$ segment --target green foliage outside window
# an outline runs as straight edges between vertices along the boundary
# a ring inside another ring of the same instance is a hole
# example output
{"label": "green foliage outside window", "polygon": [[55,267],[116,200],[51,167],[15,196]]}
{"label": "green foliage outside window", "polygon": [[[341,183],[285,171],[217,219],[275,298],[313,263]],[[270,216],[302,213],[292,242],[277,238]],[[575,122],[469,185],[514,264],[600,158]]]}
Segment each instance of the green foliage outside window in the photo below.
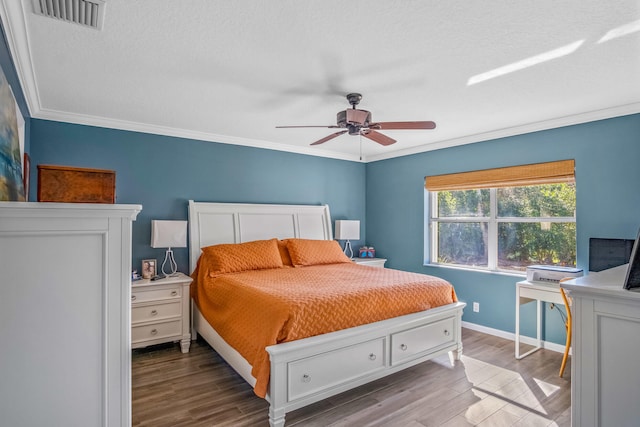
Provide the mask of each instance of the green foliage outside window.
{"label": "green foliage outside window", "polygon": [[[486,189],[451,191],[441,191],[437,193],[437,216],[431,219],[438,225],[433,229],[437,234],[437,259],[439,263],[496,268],[507,270],[524,270],[528,265],[544,264],[576,266],[575,187],[573,182],[542,185],[504,188],[492,190]],[[489,266],[488,262],[492,239],[497,247],[496,266]],[[493,239],[489,234],[489,224],[492,220],[495,224],[496,235]],[[497,212],[491,213],[491,197],[496,197]]]}

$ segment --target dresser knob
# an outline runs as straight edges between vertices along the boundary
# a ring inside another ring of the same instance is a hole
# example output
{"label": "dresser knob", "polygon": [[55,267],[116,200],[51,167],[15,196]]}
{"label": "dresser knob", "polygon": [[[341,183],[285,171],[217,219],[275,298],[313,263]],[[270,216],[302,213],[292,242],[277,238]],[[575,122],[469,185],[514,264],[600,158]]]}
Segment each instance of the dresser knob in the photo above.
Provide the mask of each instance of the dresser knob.
{"label": "dresser knob", "polygon": [[150,314],[153,316],[157,315],[158,314],[157,310],[153,309],[155,310],[152,310]]}
{"label": "dresser knob", "polygon": [[303,374],[302,378],[302,382],[304,383],[308,383],[312,380],[311,379],[310,375],[306,374]]}
{"label": "dresser knob", "polygon": [[171,292],[171,296],[177,296],[178,294],[178,292],[174,290],[174,291]]}
{"label": "dresser knob", "polygon": [[134,295],[132,295],[131,298],[132,301],[135,301],[136,300],[136,296]]}
{"label": "dresser knob", "polygon": [[451,335],[450,334],[450,333],[449,331],[445,329],[444,331],[444,335],[447,336]]}
{"label": "dresser knob", "polygon": [[369,356],[369,360],[373,361],[376,360],[376,355],[373,353],[372,352]]}
{"label": "dresser knob", "polygon": [[154,329],[150,331],[151,336],[152,335],[156,335],[158,333],[157,329]]}
{"label": "dresser knob", "polygon": [[407,350],[407,345],[405,344],[401,344],[400,347],[400,349],[404,351]]}

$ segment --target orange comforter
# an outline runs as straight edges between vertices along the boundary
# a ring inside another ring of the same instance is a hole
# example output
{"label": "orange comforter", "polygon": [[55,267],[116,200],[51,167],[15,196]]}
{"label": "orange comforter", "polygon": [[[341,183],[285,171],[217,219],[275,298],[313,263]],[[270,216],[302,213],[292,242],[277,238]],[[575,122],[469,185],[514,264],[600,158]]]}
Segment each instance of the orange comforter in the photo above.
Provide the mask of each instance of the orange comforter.
{"label": "orange comforter", "polygon": [[295,268],[283,268],[224,274],[216,277],[210,277],[200,265],[193,275],[192,295],[201,313],[224,340],[238,351],[252,366],[252,374],[256,379],[254,391],[259,397],[265,397],[268,385],[270,365],[266,346],[299,339],[425,310],[457,301],[453,286],[441,278],[395,270],[356,265],[352,263],[343,263]]}

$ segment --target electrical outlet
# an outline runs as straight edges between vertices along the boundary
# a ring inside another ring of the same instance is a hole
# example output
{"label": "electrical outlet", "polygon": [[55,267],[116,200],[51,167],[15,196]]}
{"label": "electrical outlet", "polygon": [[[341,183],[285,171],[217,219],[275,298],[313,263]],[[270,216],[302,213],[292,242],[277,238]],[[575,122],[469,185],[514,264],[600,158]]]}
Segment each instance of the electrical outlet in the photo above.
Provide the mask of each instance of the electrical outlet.
{"label": "electrical outlet", "polygon": [[473,302],[473,312],[479,312],[479,303],[477,302]]}

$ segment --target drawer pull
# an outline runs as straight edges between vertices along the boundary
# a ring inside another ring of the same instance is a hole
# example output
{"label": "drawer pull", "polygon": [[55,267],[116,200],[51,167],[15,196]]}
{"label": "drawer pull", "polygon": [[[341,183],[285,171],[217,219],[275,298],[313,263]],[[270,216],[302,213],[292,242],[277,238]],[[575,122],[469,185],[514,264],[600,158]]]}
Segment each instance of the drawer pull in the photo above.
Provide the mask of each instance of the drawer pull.
{"label": "drawer pull", "polygon": [[158,333],[157,329],[152,329],[150,332],[151,335],[156,335]]}
{"label": "drawer pull", "polygon": [[376,355],[373,353],[372,352],[369,356],[369,360],[373,361],[376,360]]}
{"label": "drawer pull", "polygon": [[401,344],[400,347],[401,350],[406,351],[408,347],[407,346],[406,344]]}
{"label": "drawer pull", "polygon": [[131,298],[132,301],[135,301],[136,300],[136,296],[134,295],[132,295]]}
{"label": "drawer pull", "polygon": [[178,292],[174,290],[171,292],[171,296],[177,296],[178,294]]}
{"label": "drawer pull", "polygon": [[150,313],[152,316],[156,316],[158,314],[157,309],[156,311],[155,309],[150,312]]}
{"label": "drawer pull", "polygon": [[444,335],[447,336],[451,335],[450,334],[450,333],[449,331],[445,329],[444,331]]}
{"label": "drawer pull", "polygon": [[310,375],[306,374],[303,374],[302,377],[302,382],[304,383],[308,383],[312,380],[311,379]]}

